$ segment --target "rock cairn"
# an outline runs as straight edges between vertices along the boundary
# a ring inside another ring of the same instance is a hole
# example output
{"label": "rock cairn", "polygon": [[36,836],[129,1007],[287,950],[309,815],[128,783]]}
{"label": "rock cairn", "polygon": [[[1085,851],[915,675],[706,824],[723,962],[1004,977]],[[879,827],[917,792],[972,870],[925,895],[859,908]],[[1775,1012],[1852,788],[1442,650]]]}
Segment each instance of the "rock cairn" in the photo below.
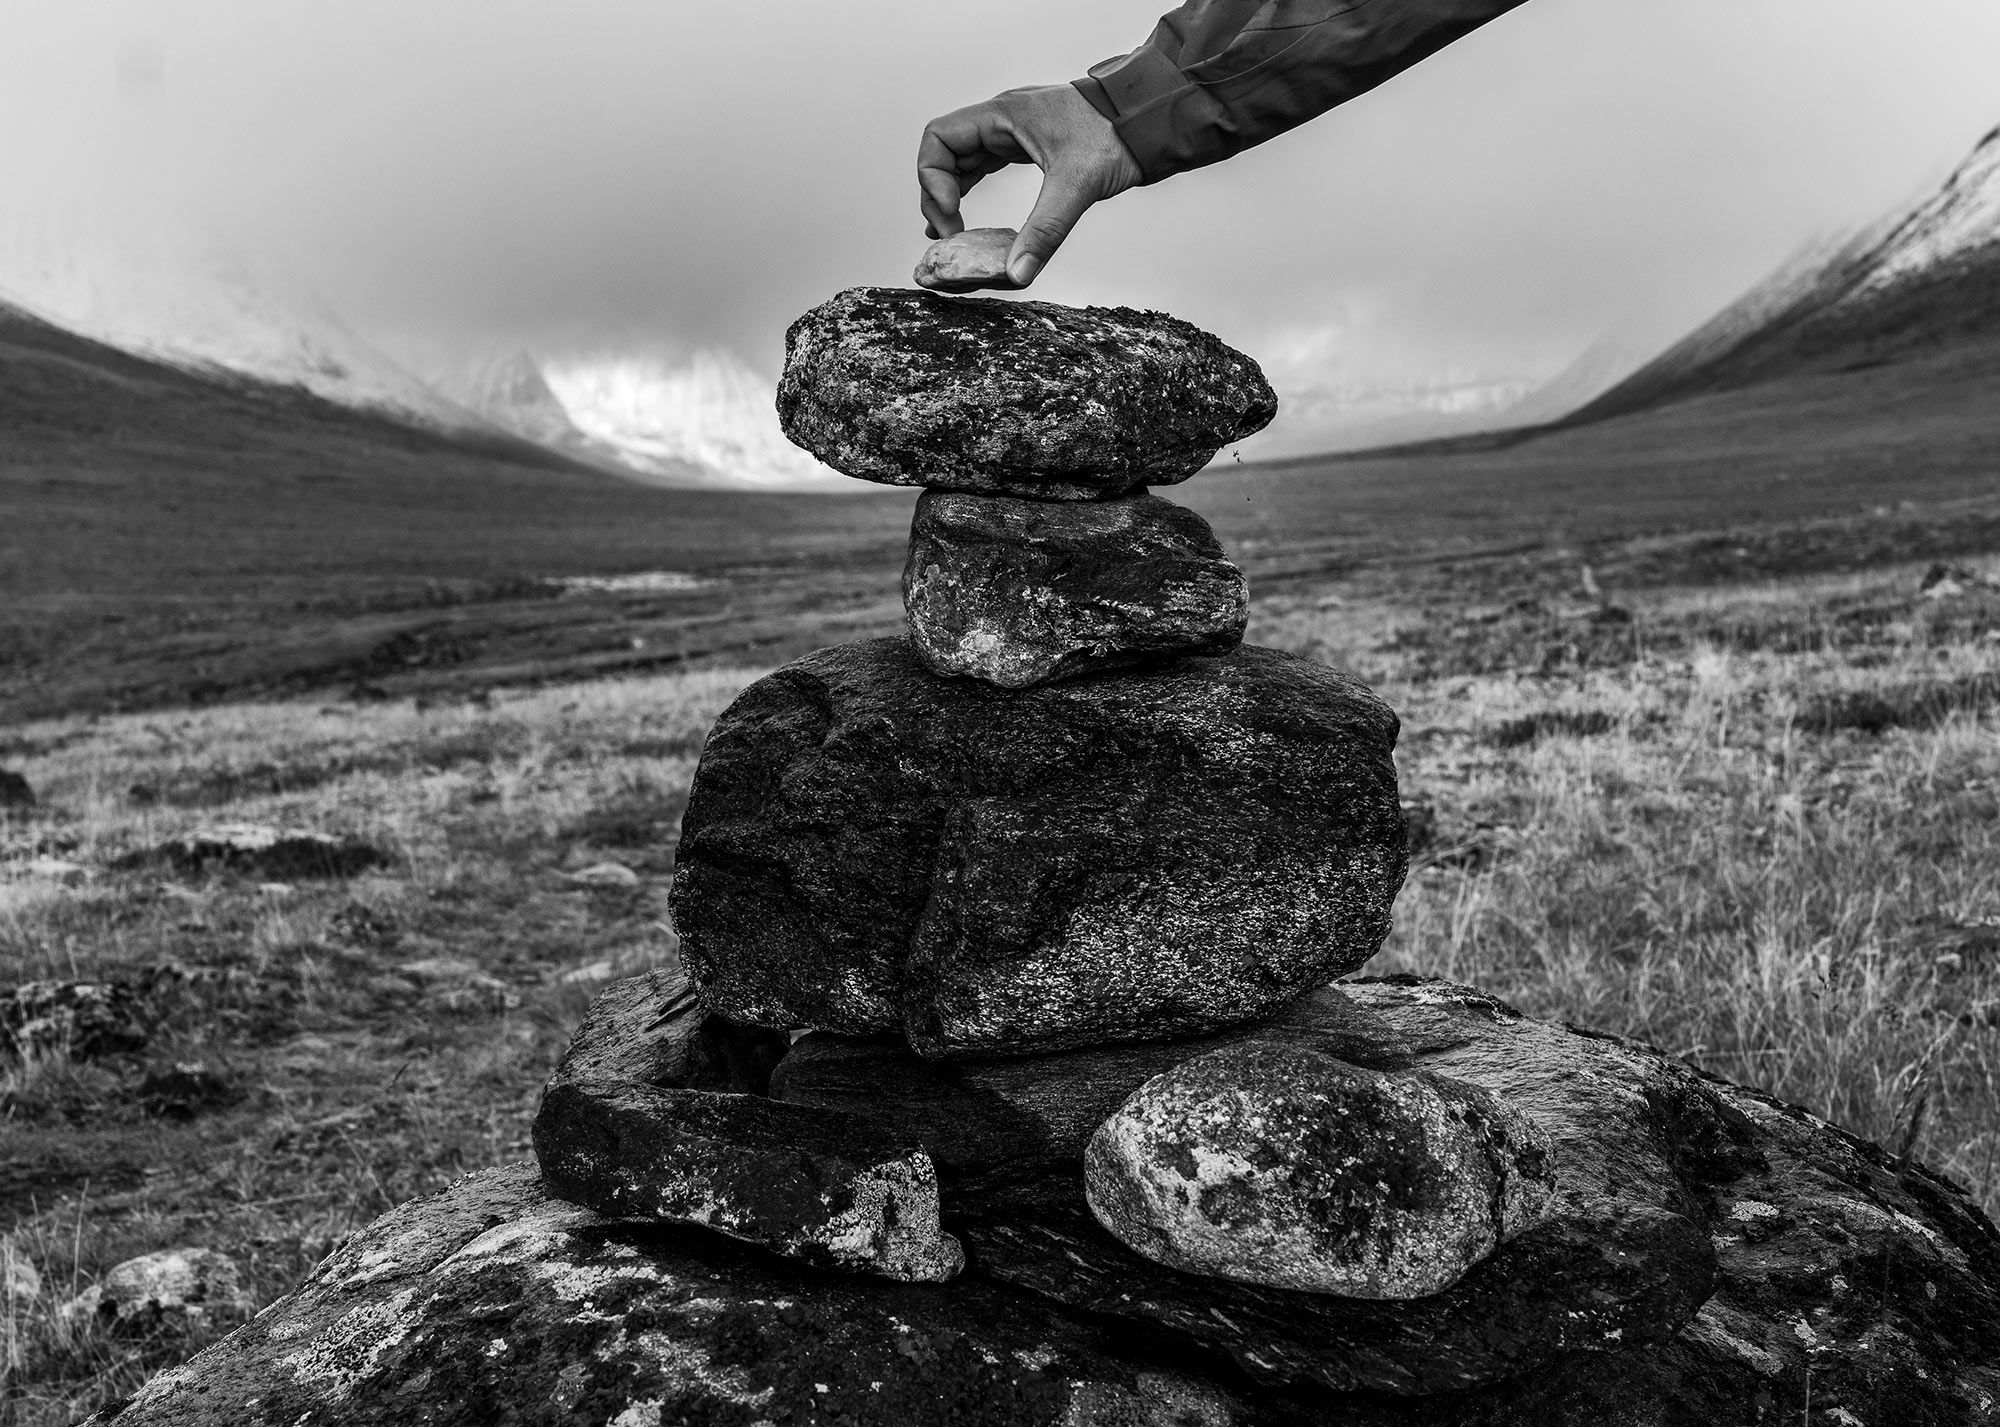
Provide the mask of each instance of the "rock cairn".
{"label": "rock cairn", "polygon": [[[1275,400],[1250,360],[1162,316],[867,289],[845,292],[792,327],[779,410],[791,438],[854,476],[922,487],[905,578],[908,636],[823,649],[750,686],[717,722],[695,775],[670,895],[686,962],[600,994],[541,1100],[532,1165],[485,1172],[380,1220],[244,1329],[94,1421],[136,1427],[297,1423],[850,1423],[1105,1427],[1656,1427],[1662,1423],[2000,1421],[2000,1235],[1956,1187],[1764,1097],[1710,1080],[1647,1046],[1537,1023],[1470,988],[1412,978],[1334,982],[1378,950],[1406,867],[1388,708],[1352,679],[1242,642],[1247,589],[1199,516],[1153,496],[1271,418]],[[1002,245],[981,237],[933,262],[932,281],[970,285]]]}
{"label": "rock cairn", "polygon": [[[1694,1309],[1702,1273],[1675,1262],[1684,1226],[1639,1214],[1591,1229],[1627,1256],[1615,1271],[1555,1247],[1592,1236],[1555,1222],[1561,1171],[1545,1130],[1488,1088],[1423,1068],[1395,1032],[1328,984],[1379,949],[1406,866],[1390,710],[1358,683],[1307,660],[1243,644],[1248,587],[1201,517],[1145,489],[1185,479],[1273,416],[1276,399],[1253,361],[1187,324],[1156,314],[866,289],[845,292],[792,326],[778,409],[789,437],[850,475],[921,486],[904,583],[908,635],[819,650],[746,689],[711,731],[689,799],[671,899],[688,976],[600,1006],[544,1100],[535,1143],[554,1192],[604,1214],[698,1223],[793,1258],[905,1281],[950,1281],[965,1266],[1095,1313],[1107,1310],[1079,1262],[1155,1282],[1139,1309],[1274,1381],[1422,1390],[1488,1381],[1527,1357],[1667,1332]],[[1486,1294],[1476,1315],[1439,1297],[1512,1243],[1562,1262],[1534,1302]],[[680,1037],[663,1073],[605,1059],[642,1022]],[[1320,1341],[1328,1313],[1381,1342],[1368,1366]],[[1477,1346],[1494,1313],[1524,1327],[1504,1353]],[[1462,1339],[1457,1359],[1413,1346]],[[1216,1294],[1232,1295],[1241,1313],[1208,1313]]]}

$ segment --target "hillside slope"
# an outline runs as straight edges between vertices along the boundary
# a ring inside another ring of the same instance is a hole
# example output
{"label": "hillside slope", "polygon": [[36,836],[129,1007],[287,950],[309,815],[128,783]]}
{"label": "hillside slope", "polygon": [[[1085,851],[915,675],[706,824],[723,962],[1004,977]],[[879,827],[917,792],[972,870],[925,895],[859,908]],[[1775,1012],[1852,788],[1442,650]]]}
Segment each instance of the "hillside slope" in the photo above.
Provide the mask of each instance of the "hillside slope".
{"label": "hillside slope", "polygon": [[2000,383],[2000,130],[1994,130],[1936,193],[1911,209],[1845,241],[1810,249],[1638,372],[1568,418],[1568,424],[1584,423],[1710,394],[1802,377],[1816,377],[1919,361],[1942,361],[1959,374],[1985,373]]}
{"label": "hillside slope", "polygon": [[[674,623],[705,629],[731,608],[747,614],[801,562],[835,569],[868,562],[873,583],[890,590],[910,515],[906,492],[821,497],[655,487],[602,473],[511,437],[456,438],[360,413],[291,388],[215,380],[135,356],[10,310],[0,311],[0,722],[31,710],[128,706],[349,681],[391,663],[471,657],[546,663],[620,650],[636,661],[631,622],[630,599],[556,599],[574,578],[749,568],[740,580],[716,581],[674,604]],[[450,639],[425,632],[451,623]]]}

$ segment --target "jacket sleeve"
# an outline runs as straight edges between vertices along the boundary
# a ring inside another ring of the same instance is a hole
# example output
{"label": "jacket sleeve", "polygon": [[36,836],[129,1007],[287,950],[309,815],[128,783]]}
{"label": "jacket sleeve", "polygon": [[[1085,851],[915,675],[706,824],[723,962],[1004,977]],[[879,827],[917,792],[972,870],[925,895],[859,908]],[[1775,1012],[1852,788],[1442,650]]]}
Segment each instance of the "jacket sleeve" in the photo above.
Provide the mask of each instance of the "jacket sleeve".
{"label": "jacket sleeve", "polygon": [[1224,159],[1284,132],[1390,79],[1524,0],[1189,0],[1162,18],[1150,39],[1133,53],[1097,64],[1075,85],[1116,127],[1149,183]]}

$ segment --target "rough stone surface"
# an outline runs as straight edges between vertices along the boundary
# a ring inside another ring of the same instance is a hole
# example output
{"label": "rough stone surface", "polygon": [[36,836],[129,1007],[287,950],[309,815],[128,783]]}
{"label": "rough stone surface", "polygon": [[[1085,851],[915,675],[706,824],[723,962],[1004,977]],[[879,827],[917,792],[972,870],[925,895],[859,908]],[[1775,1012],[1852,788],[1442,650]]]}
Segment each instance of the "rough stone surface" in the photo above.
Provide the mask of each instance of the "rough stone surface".
{"label": "rough stone surface", "polygon": [[1538,1129],[1483,1090],[1420,1071],[1387,1074],[1352,1066],[1318,1052],[1255,1039],[1195,1057],[1146,1082],[1093,1134],[1086,1156],[1087,1200],[1098,1220],[1125,1244],[1157,1262],[1188,1272],[1278,1288],[1362,1298],[1415,1299],[1447,1288],[1506,1238],[1532,1227],[1546,1215],[1556,1180],[1547,1142]]}
{"label": "rough stone surface", "polygon": [[[1116,1241],[1054,1181],[969,1204],[954,1226],[984,1273],[1043,1292],[1070,1307],[1172,1328],[1226,1352],[1260,1381],[1461,1396],[1450,1412],[1434,1404],[1383,1419],[1401,1422],[1770,1422],[1774,1404],[1847,1403],[1866,1421],[1997,1421],[1962,1414],[2000,1379],[1980,1369],[2000,1343],[2000,1236],[1960,1192],[1787,1106],[1704,1077],[1648,1047],[1529,1020],[1469,987],[1394,979],[1343,983],[1342,989],[1392,1023],[1426,1068],[1487,1089],[1536,1122],[1550,1139],[1561,1176],[1552,1220],[1509,1241],[1443,1293],[1406,1301],[1349,1300],[1191,1278],[1147,1261]],[[1861,1408],[1875,1382],[1884,1383],[1884,1411],[1868,1417]]]}
{"label": "rough stone surface", "polygon": [[[547,1199],[528,1167],[489,1171],[396,1211],[348,1242],[299,1288],[229,1338],[92,1421],[98,1427],[288,1427],[305,1417],[366,1427],[707,1422],[1038,1424],[1137,1427],[1769,1427],[1769,1423],[1994,1425],[2000,1415],[2000,1235],[1958,1188],[1789,1106],[1713,1080],[1638,1044],[1526,1020],[1466,987],[1346,982],[1428,1066],[1507,1096],[1544,1126],[1561,1156],[1565,1214],[1508,1242],[1451,1289],[1427,1299],[1368,1303],[1181,1276],[1124,1249],[1071,1194],[1045,1210],[975,1194],[962,1219],[975,1227],[972,1269],[945,1286],[826,1274],[698,1230],[614,1221]],[[1680,1287],[1641,1262],[1648,1254],[1682,1266],[1706,1249],[1705,1276]]]}
{"label": "rough stone surface", "polygon": [[850,476],[883,483],[1064,500],[1091,499],[1188,479],[1223,447],[1264,427],[1276,413],[1276,397],[1255,362],[1199,329],[1158,313],[943,295],[911,290],[856,287],[796,320],[787,333],[787,361],[777,394],[781,425],[791,441]]}
{"label": "rough stone surface", "polygon": [[32,787],[23,775],[6,769],[0,769],[0,810],[23,810],[32,809],[38,804]]}
{"label": "rough stone surface", "polygon": [[1008,261],[1018,230],[1007,228],[968,228],[953,236],[936,240],[925,250],[914,271],[914,281],[923,288],[950,293],[962,293],[985,289],[1016,290],[1020,286],[1009,276]]}
{"label": "rough stone surface", "polygon": [[213,1250],[191,1247],[160,1251],[121,1262],[108,1271],[100,1281],[64,1306],[67,1316],[97,1318],[115,1334],[140,1337],[164,1328],[185,1328],[214,1320],[247,1317],[254,1304],[232,1259]]}
{"label": "rough stone surface", "polygon": [[1011,1289],[964,1279],[943,1287],[820,1273],[695,1230],[612,1221],[547,1196],[525,1165],[471,1175],[440,1195],[398,1208],[324,1261],[298,1289],[231,1337],[150,1382],[132,1399],[90,1420],[103,1427],[294,1427],[303,1420],[355,1427],[587,1427],[654,1427],[682,1423],[894,1424],[913,1427],[1259,1427],[1265,1422],[1227,1388],[1178,1363],[1137,1353]]}
{"label": "rough stone surface", "polygon": [[551,1082],[551,1087],[570,1081],[609,1081],[665,1089],[687,1089],[761,1095],[767,1093],[772,1071],[786,1053],[791,1040],[784,1032],[734,1024],[703,1009],[687,975],[677,969],[661,969],[612,983],[598,993],[575,1032]]}
{"label": "rough stone surface", "polygon": [[749,687],[710,733],[685,813],[671,901],[685,959],[706,1004],[737,1021],[862,1035],[901,1026],[922,1054],[1003,1056],[1196,1035],[1254,1019],[1368,957],[1380,946],[1405,868],[1392,750],[1398,722],[1366,689],[1315,663],[1256,647],[1013,692],[929,675],[904,639],[883,639],[818,651]]}
{"label": "rough stone surface", "polygon": [[139,999],[124,983],[30,981],[0,990],[0,1051],[15,1055],[66,1053],[70,1058],[82,1060],[141,1049],[148,1040]]}
{"label": "rough stone surface", "polygon": [[961,1186],[1013,1180],[1062,1168],[1080,1174],[1086,1144],[1094,1132],[1140,1085],[1195,1055],[1247,1042],[1303,1048],[1356,1064],[1387,1070],[1415,1065],[1413,1056],[1391,1024],[1332,987],[1322,987],[1252,1027],[1187,1041],[1131,1043],[1020,1060],[951,1063],[919,1058],[900,1037],[845,1037],[817,1031],[800,1038],[772,1077],[770,1094],[779,1099],[863,1117],[923,1146],[936,1164],[949,1198]]}
{"label": "rough stone surface", "polygon": [[1560,1215],[1511,1239],[1446,1289],[1413,1299],[1370,1299],[1277,1289],[1170,1269],[1138,1254],[1103,1228],[1086,1205],[1081,1176],[1051,1178],[952,1196],[949,1224],[983,1274],[1041,1294],[1068,1310],[1125,1320],[1134,1332],[1165,1331],[1229,1358],[1264,1389],[1312,1385],[1325,1390],[1423,1396],[1471,1391],[1506,1381],[1575,1353],[1596,1354],[1669,1341],[1689,1323],[1715,1284],[1715,1257],[1699,1224],[1657,1208],[1602,1201]]}
{"label": "rough stone surface", "polygon": [[1143,493],[1092,503],[1057,503],[929,490],[918,500],[902,587],[910,632],[919,657],[934,673],[975,677],[1005,688],[1021,688],[1076,674],[1178,653],[1225,654],[1240,643],[1248,615],[1248,585],[1199,514]]}
{"label": "rough stone surface", "polygon": [[563,1080],[547,1090],[534,1125],[534,1146],[546,1183],[559,1196],[611,1216],[647,1218],[699,1225],[812,1264],[865,1271],[905,1281],[947,1281],[964,1266],[958,1243],[940,1231],[937,1176],[927,1153],[855,1119],[750,1095],[652,1088],[627,1082]]}
{"label": "rough stone surface", "polygon": [[[1567,1212],[1509,1241],[1444,1293],[1407,1301],[1336,1299],[1179,1275],[1120,1246],[1054,1178],[1019,1190],[1015,1206],[982,1192],[963,1208],[973,1269],[944,1286],[825,1274],[698,1230],[609,1220],[547,1198],[528,1166],[487,1171],[395,1211],[351,1240],[267,1313],[93,1422],[131,1427],[289,1427],[304,1417],[365,1427],[539,1423],[901,1423],[1389,1427],[1768,1427],[1772,1422],[2000,1424],[2000,1233],[1955,1185],[1765,1095],[1710,1079],[1641,1044],[1529,1021],[1468,987],[1411,981],[1345,983],[1430,1067],[1511,1097],[1556,1143]],[[1675,1279],[1704,1250],[1704,1278]]]}

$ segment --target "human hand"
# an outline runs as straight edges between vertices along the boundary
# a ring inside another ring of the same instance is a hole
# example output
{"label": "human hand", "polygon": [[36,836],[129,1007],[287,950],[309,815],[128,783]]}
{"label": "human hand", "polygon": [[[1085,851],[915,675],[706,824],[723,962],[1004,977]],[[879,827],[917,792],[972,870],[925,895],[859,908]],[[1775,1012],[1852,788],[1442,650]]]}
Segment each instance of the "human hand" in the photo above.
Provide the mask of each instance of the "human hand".
{"label": "human hand", "polygon": [[1043,171],[1042,187],[1029,219],[1022,225],[1007,262],[1009,275],[1018,286],[1029,286],[1090,205],[1141,184],[1144,174],[1110,122],[1070,84],[1014,89],[931,121],[924,130],[918,158],[920,205],[930,238],[951,237],[963,230],[960,200],[982,178],[1015,163],[1031,162]]}

